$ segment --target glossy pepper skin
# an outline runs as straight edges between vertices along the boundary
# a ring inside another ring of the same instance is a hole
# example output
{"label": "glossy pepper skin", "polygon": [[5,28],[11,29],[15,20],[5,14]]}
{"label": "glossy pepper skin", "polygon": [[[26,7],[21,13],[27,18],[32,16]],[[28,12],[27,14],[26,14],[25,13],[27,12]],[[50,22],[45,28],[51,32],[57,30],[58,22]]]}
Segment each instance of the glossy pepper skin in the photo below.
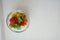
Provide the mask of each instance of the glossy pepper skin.
{"label": "glossy pepper skin", "polygon": [[28,21],[26,20],[25,20],[19,24],[22,26],[25,26],[26,25]]}
{"label": "glossy pepper skin", "polygon": [[21,13],[17,13],[17,16],[20,16],[23,20],[24,16],[22,13]]}
{"label": "glossy pepper skin", "polygon": [[13,17],[9,20],[11,25],[14,25],[12,24],[18,23],[18,21],[17,17]]}

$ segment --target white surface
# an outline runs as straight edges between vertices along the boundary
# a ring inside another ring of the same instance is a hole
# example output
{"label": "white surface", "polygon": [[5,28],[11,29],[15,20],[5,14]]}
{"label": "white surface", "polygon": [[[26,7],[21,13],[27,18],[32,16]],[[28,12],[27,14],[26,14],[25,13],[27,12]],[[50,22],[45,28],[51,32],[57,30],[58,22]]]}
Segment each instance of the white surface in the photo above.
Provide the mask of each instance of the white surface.
{"label": "white surface", "polygon": [[[0,26],[0,40],[1,40],[1,25]],[[0,23],[1,24],[1,21]]]}
{"label": "white surface", "polygon": [[[60,40],[60,0],[3,0],[3,12],[4,16],[3,14],[4,18],[4,31],[5,39],[2,40]],[[29,12],[30,19],[30,23],[29,27],[26,31],[21,33],[17,33],[10,31],[11,30],[7,27],[6,22],[6,18],[10,11],[15,10],[16,9],[22,9],[26,11],[28,14]]]}
{"label": "white surface", "polygon": [[2,7],[2,1],[0,0],[0,40],[1,40],[1,19]]}
{"label": "white surface", "polygon": [[[0,34],[1,35],[1,21],[0,19]],[[1,40],[1,37],[0,35],[0,38],[0,40]]]}

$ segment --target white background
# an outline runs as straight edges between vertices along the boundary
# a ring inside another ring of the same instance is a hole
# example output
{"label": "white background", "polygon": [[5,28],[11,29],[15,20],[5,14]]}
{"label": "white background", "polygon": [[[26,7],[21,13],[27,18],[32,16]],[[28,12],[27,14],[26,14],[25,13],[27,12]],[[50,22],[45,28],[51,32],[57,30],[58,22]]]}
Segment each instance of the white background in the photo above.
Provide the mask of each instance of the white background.
{"label": "white background", "polygon": [[[4,0],[2,1],[3,9],[3,16],[4,20],[2,20],[3,22],[4,27],[3,25],[3,27],[1,26],[3,31],[2,34],[1,38],[2,36],[2,40],[60,40],[60,0]],[[6,22],[7,15],[12,11],[16,9],[18,9],[25,10],[29,15],[30,19],[29,28],[25,31],[21,33],[17,33],[13,32],[7,27]]]}

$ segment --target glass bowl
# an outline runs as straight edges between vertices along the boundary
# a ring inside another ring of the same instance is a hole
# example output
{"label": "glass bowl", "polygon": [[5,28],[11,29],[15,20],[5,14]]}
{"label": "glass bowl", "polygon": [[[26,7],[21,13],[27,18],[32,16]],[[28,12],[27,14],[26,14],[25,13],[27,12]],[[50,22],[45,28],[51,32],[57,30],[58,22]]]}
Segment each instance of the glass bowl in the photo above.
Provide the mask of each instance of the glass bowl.
{"label": "glass bowl", "polygon": [[28,27],[29,22],[29,18],[28,14],[24,11],[20,10],[15,10],[11,12],[8,14],[6,21],[7,25],[7,26],[11,31],[19,33],[25,31]]}

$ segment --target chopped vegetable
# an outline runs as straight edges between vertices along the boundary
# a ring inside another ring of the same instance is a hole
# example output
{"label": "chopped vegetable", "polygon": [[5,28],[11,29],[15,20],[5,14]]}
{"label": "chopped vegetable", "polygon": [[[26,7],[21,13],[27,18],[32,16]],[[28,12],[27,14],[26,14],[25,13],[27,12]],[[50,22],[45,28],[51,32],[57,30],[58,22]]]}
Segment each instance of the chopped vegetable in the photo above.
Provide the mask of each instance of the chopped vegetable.
{"label": "chopped vegetable", "polygon": [[20,18],[18,15],[18,21],[19,23],[22,22],[21,16]]}
{"label": "chopped vegetable", "polygon": [[24,16],[21,12],[19,15],[23,20]]}
{"label": "chopped vegetable", "polygon": [[25,14],[24,16],[24,20],[26,20],[27,16]]}
{"label": "chopped vegetable", "polygon": [[10,17],[11,15],[11,18],[9,20],[10,24],[8,25],[13,28],[20,29],[21,29],[22,25],[24,29],[25,25],[27,25],[28,19],[27,21],[27,17],[24,13],[18,12],[15,13],[11,13]]}
{"label": "chopped vegetable", "polygon": [[18,23],[18,19],[16,17],[12,17],[10,20],[10,24],[12,25],[16,23]]}
{"label": "chopped vegetable", "polygon": [[20,25],[15,24],[12,25],[13,28],[16,28]]}
{"label": "chopped vegetable", "polygon": [[20,25],[25,26],[27,24],[27,20],[24,20],[24,21],[20,23]]}
{"label": "chopped vegetable", "polygon": [[11,13],[10,16],[12,17],[16,17],[16,14],[15,13]]}

